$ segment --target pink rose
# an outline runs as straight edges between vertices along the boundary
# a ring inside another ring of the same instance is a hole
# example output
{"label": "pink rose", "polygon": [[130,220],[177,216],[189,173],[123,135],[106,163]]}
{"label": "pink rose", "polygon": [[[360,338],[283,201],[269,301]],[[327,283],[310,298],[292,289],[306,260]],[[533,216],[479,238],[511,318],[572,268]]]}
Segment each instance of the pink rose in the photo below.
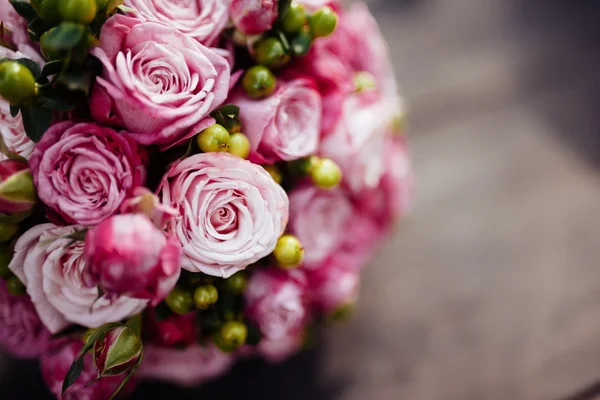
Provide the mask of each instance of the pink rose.
{"label": "pink rose", "polygon": [[198,328],[196,324],[197,315],[194,313],[188,313],[184,315],[172,314],[165,319],[160,320],[156,317],[156,313],[154,309],[150,309],[144,316],[144,337],[148,339],[151,343],[166,347],[172,347],[189,346],[196,343],[198,336]]}
{"label": "pink rose", "polygon": [[125,0],[124,4],[129,7],[133,8],[138,12],[133,15],[138,16],[146,22],[154,22],[161,23],[175,29],[207,46],[215,45],[222,31],[228,23],[228,11],[227,2],[222,0],[195,0],[187,1],[183,3],[170,0]]}
{"label": "pink rose", "polygon": [[14,296],[9,293],[7,289],[4,281],[0,280],[0,346],[4,350],[13,355],[20,358],[37,358],[45,349],[50,338],[50,334],[41,321],[29,297],[25,295],[19,296]]}
{"label": "pink rose", "polygon": [[[97,378],[98,374],[93,361],[91,354],[87,354],[84,358],[84,368],[79,377],[75,382],[66,392],[64,396],[61,396],[63,382],[77,354],[83,346],[83,341],[73,338],[63,337],[52,341],[47,352],[41,357],[41,370],[42,376],[52,394],[58,399],[73,400],[105,400],[111,397],[123,379],[123,376],[117,376],[102,378],[88,386],[93,381]],[[127,384],[126,390],[134,386]]]}
{"label": "pink rose", "polygon": [[348,96],[342,104],[342,114],[333,131],[321,143],[320,154],[333,160],[342,168],[345,185],[354,193],[359,193],[365,190],[376,188],[385,172],[384,157],[386,145],[386,138],[390,134],[393,120],[398,111],[398,103],[392,99],[383,97],[374,97],[369,93]]}
{"label": "pink rose", "polygon": [[339,264],[329,264],[307,274],[310,288],[311,304],[318,310],[326,314],[332,314],[341,307],[354,304],[358,299],[360,283],[360,277],[358,271]]}
{"label": "pink rose", "polygon": [[140,155],[141,151],[133,141],[109,128],[90,123],[61,122],[51,127],[45,134],[30,157],[29,162],[40,200],[67,223],[76,223],[84,225],[95,225],[116,213],[123,201],[133,189],[144,182],[146,174]]}
{"label": "pink rose", "polygon": [[346,238],[348,226],[353,217],[354,210],[351,202],[341,189],[325,190],[308,185],[295,188],[290,195],[290,231],[300,240],[305,250],[304,264],[309,267],[317,266],[337,251]]}
{"label": "pink rose", "polygon": [[[21,114],[20,114],[13,118],[10,114],[8,102],[0,98],[0,134],[9,151],[10,151],[27,159],[35,147],[35,143],[29,139],[25,132],[23,125]],[[4,160],[8,158],[6,155],[0,153],[0,160]]]}
{"label": "pink rose", "polygon": [[378,187],[365,192],[361,193],[358,199],[359,206],[364,213],[374,219],[379,224],[386,227],[390,227],[397,219],[407,212],[412,204],[414,193],[414,178],[410,160],[407,153],[406,146],[401,139],[390,137],[387,141],[384,161],[385,163],[385,173]]}
{"label": "pink rose", "polygon": [[224,353],[218,349],[212,343],[205,346],[195,345],[182,350],[174,348],[165,348],[153,346],[146,346],[143,361],[138,372],[138,376],[146,379],[166,381],[185,386],[194,386],[222,375],[229,370],[234,361],[234,357],[230,354]]}
{"label": "pink rose", "polygon": [[155,226],[146,216],[139,214],[125,214],[109,218],[88,232],[85,241],[85,255],[88,265],[86,272],[86,283],[91,287],[99,286],[108,295],[123,295],[133,298],[151,300],[151,305],[156,305],[166,297],[174,287],[180,275],[181,245],[174,236],[167,235]]}
{"label": "pink rose", "polygon": [[181,216],[174,224],[174,231],[182,244],[184,254],[182,267],[190,271],[226,278],[268,255],[274,250],[278,239],[286,227],[288,216],[288,198],[284,191],[263,168],[240,158],[226,153],[206,153],[192,156],[174,164],[163,179],[158,191],[163,203],[177,207]]}
{"label": "pink rose", "polygon": [[271,29],[274,22],[277,18],[278,12],[277,7],[279,3],[275,0],[232,0],[230,7],[231,19],[238,30],[247,35],[254,35],[262,33]]}
{"label": "pink rose", "polygon": [[240,107],[240,118],[244,132],[250,140],[252,154],[250,160],[257,163],[273,163],[280,160],[289,161],[295,160],[315,153],[319,142],[322,106],[321,97],[309,80],[298,79],[281,83],[274,94],[264,100],[253,100],[247,97],[243,90],[238,90],[229,101]]}
{"label": "pink rose", "polygon": [[[15,45],[17,51],[21,53],[16,56],[7,56],[10,58],[30,58],[34,61],[43,65],[45,62],[39,51],[39,46],[35,44],[29,39],[27,21],[16,12],[9,0],[2,0],[0,3],[0,20],[4,27],[4,31],[8,33],[7,41]],[[11,52],[7,48],[0,51],[3,52]]]}
{"label": "pink rose", "polygon": [[84,242],[73,242],[66,236],[84,228],[77,226],[57,227],[52,224],[43,224],[35,226],[23,234],[17,241],[14,249],[15,253],[9,267],[27,288],[27,292],[45,326],[54,334],[74,323],[88,327],[95,328],[109,322],[115,322],[140,312],[146,307],[147,301],[128,298],[123,296],[117,299],[104,297],[98,299],[99,293],[98,288],[89,288],[84,284],[83,276],[87,267],[84,257]]}
{"label": "pink rose", "polygon": [[288,336],[296,335],[303,327],[307,317],[304,296],[305,282],[304,275],[297,271],[291,274],[273,268],[266,270],[258,270],[251,277],[245,292],[246,306],[246,315],[257,324],[266,340],[271,340],[275,341],[283,339]]}
{"label": "pink rose", "polygon": [[36,203],[36,197],[31,174],[27,163],[20,161],[9,159],[0,161],[0,213],[7,215],[19,213],[26,213],[32,210]]}
{"label": "pink rose", "polygon": [[301,330],[298,334],[286,336],[277,340],[262,339],[257,348],[258,354],[271,363],[279,363],[284,361],[301,350],[303,342],[303,333]]}
{"label": "pink rose", "polygon": [[122,125],[130,132],[129,136],[144,145],[155,144],[169,146],[198,132],[210,124],[211,120],[203,121],[226,99],[229,88],[230,68],[227,60],[215,51],[206,47],[175,29],[153,22],[145,22],[122,15],[115,15],[109,19],[102,28],[99,46],[91,52],[102,61],[104,67],[102,76],[98,78],[89,102],[93,117],[103,123]]}

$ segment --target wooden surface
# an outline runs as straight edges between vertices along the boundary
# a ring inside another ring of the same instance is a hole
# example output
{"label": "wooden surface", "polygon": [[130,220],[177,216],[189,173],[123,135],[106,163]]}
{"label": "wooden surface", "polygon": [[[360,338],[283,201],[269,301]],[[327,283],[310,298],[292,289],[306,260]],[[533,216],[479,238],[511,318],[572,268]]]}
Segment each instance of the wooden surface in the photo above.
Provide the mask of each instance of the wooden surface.
{"label": "wooden surface", "polygon": [[[366,273],[362,301],[353,320],[327,332],[321,350],[271,369],[248,367],[237,372],[246,377],[243,385],[233,378],[220,384],[229,394],[219,397],[218,383],[209,396],[182,395],[177,398],[396,400],[516,400],[593,399],[600,373],[600,216],[600,104],[600,8],[591,1],[526,0],[370,0],[370,4],[390,40],[399,78],[411,108],[412,147],[418,179],[419,200],[412,214]],[[170,387],[147,386],[138,398],[169,396]],[[14,370],[5,365],[5,376],[15,376]]]}

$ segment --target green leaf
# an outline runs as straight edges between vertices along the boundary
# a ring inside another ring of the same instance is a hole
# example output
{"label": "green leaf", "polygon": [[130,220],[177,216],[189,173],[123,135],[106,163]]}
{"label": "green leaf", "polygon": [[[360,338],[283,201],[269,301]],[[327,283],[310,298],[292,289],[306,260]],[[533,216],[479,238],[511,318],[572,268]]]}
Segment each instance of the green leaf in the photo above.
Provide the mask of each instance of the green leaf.
{"label": "green leaf", "polygon": [[141,336],[142,326],[142,313],[133,316],[127,320],[126,325],[130,327],[138,336]]}
{"label": "green leaf", "polygon": [[38,98],[38,102],[42,105],[47,108],[56,110],[66,112],[74,110],[78,106],[75,100],[66,94],[46,88],[45,90],[41,90]]}
{"label": "green leaf", "polygon": [[227,104],[225,105],[220,107],[219,110],[222,114],[230,117],[237,118],[239,115],[240,108],[237,106],[233,104]]}
{"label": "green leaf", "polygon": [[143,356],[143,349],[139,359],[135,366],[131,369],[127,375],[108,400],[114,400],[117,395],[125,386],[130,379],[134,376],[137,371],[137,370],[141,364]]}
{"label": "green leaf", "polygon": [[280,0],[278,6],[278,14],[279,16],[283,16],[287,11],[290,7],[292,0]]}
{"label": "green leaf", "polygon": [[303,33],[294,38],[291,43],[291,48],[294,55],[299,56],[303,56],[307,54],[311,47],[312,43],[312,39],[309,34]]}
{"label": "green leaf", "polygon": [[30,40],[35,41],[39,41],[42,35],[47,29],[46,25],[42,19],[36,17],[29,22],[28,27],[28,33]]}
{"label": "green leaf", "polygon": [[62,391],[61,393],[63,394],[67,391],[69,387],[73,385],[80,375],[83,370],[84,366],[84,357],[79,357],[74,360],[63,382]]}
{"label": "green leaf", "polygon": [[10,0],[11,5],[12,5],[16,12],[24,18],[29,21],[30,21],[38,16],[35,10],[31,5],[28,0]]}
{"label": "green leaf", "polygon": [[46,77],[60,73],[64,63],[63,60],[54,60],[56,61],[51,61],[45,64],[42,70],[41,75],[42,77]]}
{"label": "green leaf", "polygon": [[49,127],[52,119],[52,112],[45,108],[38,106],[22,106],[21,109],[25,131],[28,137],[34,142],[38,142]]}
{"label": "green leaf", "polygon": [[63,22],[49,33],[46,42],[49,48],[55,49],[58,51],[71,49],[78,45],[85,37],[86,27],[84,25],[71,22]]}
{"label": "green leaf", "polygon": [[30,59],[26,58],[21,58],[19,59],[15,59],[16,62],[28,68],[31,72],[36,80],[40,79],[41,73],[41,69],[39,65],[34,61]]}
{"label": "green leaf", "polygon": [[290,50],[290,44],[285,34],[281,31],[277,31],[277,34],[287,54]]}
{"label": "green leaf", "polygon": [[20,110],[20,106],[16,105],[10,105],[10,114],[13,118],[17,116]]}

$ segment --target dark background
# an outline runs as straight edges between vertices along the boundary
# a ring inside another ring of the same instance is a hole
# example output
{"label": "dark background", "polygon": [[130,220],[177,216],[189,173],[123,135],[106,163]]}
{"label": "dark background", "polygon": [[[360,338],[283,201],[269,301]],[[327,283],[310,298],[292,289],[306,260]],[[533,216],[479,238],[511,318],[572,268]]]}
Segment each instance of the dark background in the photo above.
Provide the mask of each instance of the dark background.
{"label": "dark background", "polygon": [[[352,400],[593,399],[600,373],[600,46],[600,2],[569,0],[374,0],[368,1],[390,43],[398,77],[410,107],[410,133],[419,189],[418,204],[366,273],[361,304],[350,323],[325,331],[321,346],[278,367],[248,362],[236,368],[232,374],[197,391],[177,392],[171,387],[157,384],[143,386],[135,398]],[[0,399],[41,399],[44,393],[34,365],[0,359]]]}

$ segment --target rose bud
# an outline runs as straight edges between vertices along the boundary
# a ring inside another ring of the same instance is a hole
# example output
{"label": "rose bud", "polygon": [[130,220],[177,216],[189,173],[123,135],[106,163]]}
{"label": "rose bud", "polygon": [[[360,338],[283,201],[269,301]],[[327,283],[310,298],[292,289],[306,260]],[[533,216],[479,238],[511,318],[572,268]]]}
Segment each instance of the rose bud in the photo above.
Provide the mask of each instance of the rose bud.
{"label": "rose bud", "polygon": [[112,376],[122,374],[135,366],[139,361],[142,355],[143,347],[142,343],[138,335],[130,327],[125,326],[118,327],[107,332],[103,338],[94,344],[94,359],[96,368],[98,371],[99,376]]}
{"label": "rose bud", "polygon": [[85,282],[90,286],[99,286],[105,293],[124,295],[134,298],[151,300],[151,304],[155,305],[162,301],[173,288],[180,274],[180,269],[182,250],[180,243],[175,237],[166,235],[153,225],[152,221],[145,216],[139,214],[115,215],[87,233],[85,243],[85,255],[89,266]]}
{"label": "rose bud", "polygon": [[14,160],[5,160],[0,162],[0,213],[12,215],[16,214],[27,213],[34,207],[36,200],[36,193],[31,174],[26,163]]}
{"label": "rose bud", "polygon": [[142,214],[147,216],[160,230],[166,230],[173,218],[178,215],[178,211],[174,208],[160,202],[159,198],[153,193],[145,187],[138,187],[133,190],[133,197],[125,201],[122,205],[120,210],[122,214]]}
{"label": "rose bud", "polygon": [[230,13],[232,21],[238,30],[247,35],[255,35],[260,34],[271,29],[273,24],[277,17],[277,10],[278,2],[275,0],[232,0],[230,7]]}

